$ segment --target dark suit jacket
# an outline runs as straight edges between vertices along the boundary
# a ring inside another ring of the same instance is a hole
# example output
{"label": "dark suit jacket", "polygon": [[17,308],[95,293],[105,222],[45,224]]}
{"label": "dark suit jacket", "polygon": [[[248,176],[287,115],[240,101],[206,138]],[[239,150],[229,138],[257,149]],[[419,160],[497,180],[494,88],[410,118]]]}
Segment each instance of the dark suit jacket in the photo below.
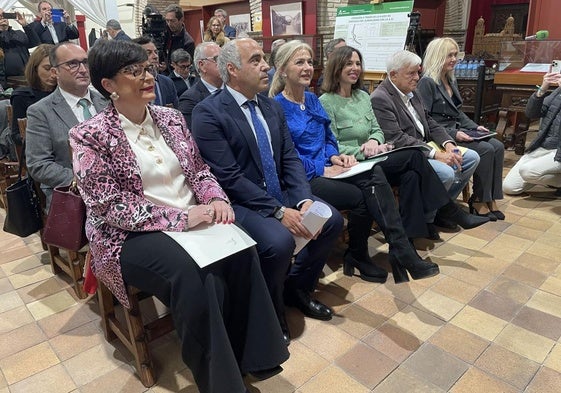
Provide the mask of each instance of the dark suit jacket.
{"label": "dark suit jacket", "polygon": [[419,115],[424,128],[424,137],[420,132],[413,117],[407,108],[397,90],[391,83],[389,79],[385,79],[375,90],[371,96],[371,100],[374,112],[387,141],[392,139],[396,147],[410,146],[433,141],[440,145],[447,141],[452,141],[451,137],[447,133],[445,129],[429,116],[418,96],[414,93],[411,103],[416,111]]}
{"label": "dark suit jacket", "polygon": [[[192,123],[192,131],[202,156],[208,164],[233,203],[255,211],[265,217],[270,216],[279,205],[278,201],[267,193],[258,145],[253,132],[243,112],[231,94],[225,89],[200,102],[193,112]],[[267,97],[258,95],[259,106],[271,133],[271,142],[278,175],[286,206],[294,207],[303,199],[312,199],[312,193],[302,164],[295,149],[286,122],[283,110],[278,103]]]}
{"label": "dark suit jacket", "polygon": [[177,108],[178,104],[178,98],[175,86],[172,80],[168,77],[164,75],[158,73],[156,80],[156,99],[155,101],[156,105],[167,106],[171,104],[173,108]]}
{"label": "dark suit jacket", "polygon": [[[68,25],[64,22],[54,22],[53,25],[57,35],[59,42],[67,41],[72,39],[76,39],[79,37],[79,33],[77,29],[74,25]],[[43,26],[40,20],[31,23],[30,25],[37,34],[41,42],[44,43],[54,44],[51,34],[48,28]]]}
{"label": "dark suit jacket", "polygon": [[229,25],[225,25],[223,29],[226,37],[231,38],[236,38],[236,29],[233,27]]}
{"label": "dark suit jacket", "polygon": [[[168,75],[168,76],[173,82],[176,89],[177,95],[179,97],[187,90],[189,89],[186,84],[182,77],[179,77],[175,75],[173,71]],[[197,82],[198,78],[194,74],[190,74],[188,78],[191,87]]]}
{"label": "dark suit jacket", "polygon": [[195,106],[200,102],[211,94],[201,80],[198,80],[191,88],[187,90],[179,97],[179,101],[178,108],[184,116],[189,129],[191,129],[192,117],[192,113]]}
{"label": "dark suit jacket", "polygon": [[[472,120],[461,110],[462,100],[456,81],[450,81],[450,85],[452,89],[452,96],[449,95],[445,87],[442,83],[437,83],[432,79],[428,77],[423,77],[419,82],[416,91],[419,95],[430,115],[438,124],[442,125],[446,130],[454,139],[459,128],[466,129],[475,129],[478,125]],[[458,102],[458,106],[453,102]]]}

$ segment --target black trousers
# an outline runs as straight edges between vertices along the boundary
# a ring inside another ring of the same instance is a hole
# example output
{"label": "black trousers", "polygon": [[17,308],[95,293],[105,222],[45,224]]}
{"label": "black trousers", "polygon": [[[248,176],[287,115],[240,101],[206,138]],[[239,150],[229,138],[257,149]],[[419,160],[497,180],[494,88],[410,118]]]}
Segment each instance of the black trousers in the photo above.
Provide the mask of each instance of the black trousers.
{"label": "black trousers", "polygon": [[168,236],[160,232],[129,233],[120,256],[122,274],[125,282],[155,296],[170,308],[178,335],[181,341],[182,358],[193,374],[200,393],[246,392],[241,373],[272,368],[284,362],[289,356],[260,268],[258,256],[254,248],[240,252],[204,268],[200,269],[183,248]]}
{"label": "black trousers", "polygon": [[461,142],[459,144],[475,151],[480,155],[480,161],[475,171],[473,177],[473,194],[477,202],[489,202],[496,200],[503,199],[502,184],[502,177],[504,158],[504,144],[497,139],[492,138],[487,141]]}

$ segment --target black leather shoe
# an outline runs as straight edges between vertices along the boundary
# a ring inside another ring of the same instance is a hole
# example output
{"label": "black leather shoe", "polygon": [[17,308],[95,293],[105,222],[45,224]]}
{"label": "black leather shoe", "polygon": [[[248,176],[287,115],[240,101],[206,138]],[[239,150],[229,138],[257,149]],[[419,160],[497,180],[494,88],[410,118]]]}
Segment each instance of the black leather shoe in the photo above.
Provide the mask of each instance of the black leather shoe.
{"label": "black leather shoe", "polygon": [[290,345],[291,337],[290,332],[286,319],[284,315],[281,316],[283,317],[279,317],[279,321],[282,332],[283,338],[284,343],[288,346]]}
{"label": "black leather shoe", "polygon": [[431,223],[427,223],[427,226],[428,234],[426,238],[430,240],[437,241],[442,241],[442,240],[436,227],[435,224]]}
{"label": "black leather shoe", "polygon": [[295,289],[293,290],[285,291],[285,304],[289,306],[298,308],[304,315],[315,319],[324,320],[328,320],[332,319],[333,312],[330,307],[327,306],[316,300],[312,299],[310,295],[307,291],[300,289]]}
{"label": "black leather shoe", "polygon": [[364,259],[368,258],[368,261],[359,260],[353,257],[349,251],[347,251],[344,256],[343,272],[347,276],[353,276],[355,268],[359,270],[361,278],[366,281],[371,282],[383,283],[386,282],[388,274],[387,271],[374,265],[368,256],[365,256]]}
{"label": "black leather shoe", "polygon": [[454,222],[453,222],[448,219],[443,217],[439,214],[437,214],[434,220],[434,225],[443,228],[450,230],[459,230],[458,225]]}
{"label": "black leather shoe", "polygon": [[278,374],[284,370],[281,366],[277,366],[270,369],[261,370],[255,371],[249,371],[249,375],[250,374],[256,379],[260,381],[262,381],[272,377]]}
{"label": "black leather shoe", "polygon": [[435,224],[438,225],[437,220],[441,220],[444,219],[445,221],[454,223],[460,226],[464,229],[469,229],[474,228],[490,221],[490,217],[485,217],[472,215],[467,213],[463,210],[458,207],[454,202],[451,202],[441,208],[438,212],[435,219]]}

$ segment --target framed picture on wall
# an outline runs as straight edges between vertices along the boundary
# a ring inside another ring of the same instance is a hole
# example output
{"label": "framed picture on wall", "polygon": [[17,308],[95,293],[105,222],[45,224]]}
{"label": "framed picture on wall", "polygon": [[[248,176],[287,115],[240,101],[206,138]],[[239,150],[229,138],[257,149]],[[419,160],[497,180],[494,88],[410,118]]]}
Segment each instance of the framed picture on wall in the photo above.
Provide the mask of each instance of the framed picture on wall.
{"label": "framed picture on wall", "polygon": [[299,35],[303,34],[303,27],[302,4],[301,2],[292,3],[279,5],[271,5],[270,9],[271,31],[273,36],[284,35]]}
{"label": "framed picture on wall", "polygon": [[250,14],[240,14],[236,15],[230,15],[229,18],[230,24],[236,31],[236,37],[240,37],[240,33],[245,33],[251,31],[251,23]]}

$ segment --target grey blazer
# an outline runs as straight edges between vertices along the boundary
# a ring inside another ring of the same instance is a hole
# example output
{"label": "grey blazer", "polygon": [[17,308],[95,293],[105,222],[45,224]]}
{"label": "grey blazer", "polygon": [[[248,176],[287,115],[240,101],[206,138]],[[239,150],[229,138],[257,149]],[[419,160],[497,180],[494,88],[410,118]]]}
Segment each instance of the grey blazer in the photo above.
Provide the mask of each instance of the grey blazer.
{"label": "grey blazer", "polygon": [[[47,210],[49,207],[53,188],[70,184],[73,178],[72,163],[70,155],[68,133],[71,128],[78,124],[78,120],[62,95],[58,86],[53,93],[30,106],[27,111],[27,125],[25,141],[26,145],[26,164],[31,177],[41,184],[41,188],[47,199]],[[107,101],[97,92],[92,90],[91,96],[94,107],[98,113],[107,105]]]}

